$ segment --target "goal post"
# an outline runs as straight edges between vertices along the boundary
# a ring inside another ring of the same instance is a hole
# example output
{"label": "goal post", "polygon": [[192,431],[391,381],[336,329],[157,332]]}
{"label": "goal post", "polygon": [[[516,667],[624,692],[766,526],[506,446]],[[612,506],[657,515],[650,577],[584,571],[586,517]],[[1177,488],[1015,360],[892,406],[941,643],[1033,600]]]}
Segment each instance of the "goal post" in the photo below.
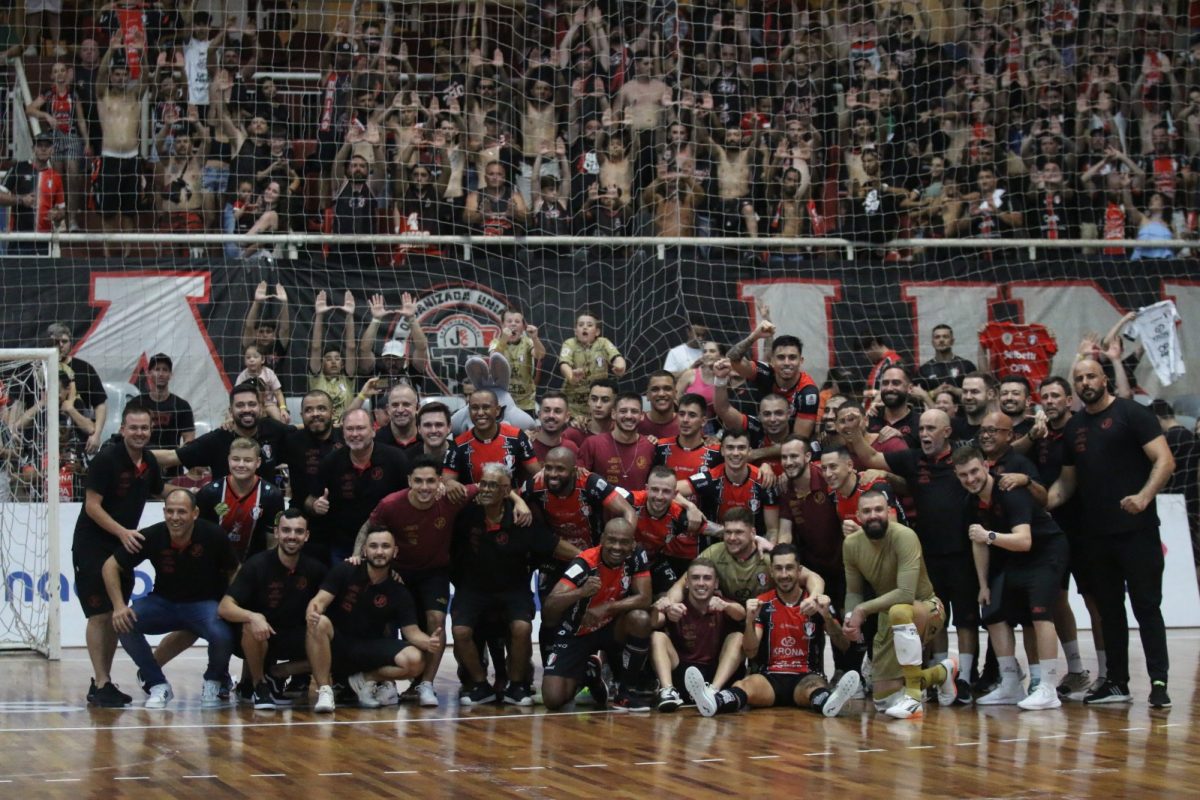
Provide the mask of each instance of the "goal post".
{"label": "goal post", "polygon": [[69,577],[64,580],[60,556],[59,357],[56,348],[0,349],[0,571],[5,585],[0,611],[0,650],[34,650],[55,661],[61,657],[60,619],[64,588],[70,585]]}

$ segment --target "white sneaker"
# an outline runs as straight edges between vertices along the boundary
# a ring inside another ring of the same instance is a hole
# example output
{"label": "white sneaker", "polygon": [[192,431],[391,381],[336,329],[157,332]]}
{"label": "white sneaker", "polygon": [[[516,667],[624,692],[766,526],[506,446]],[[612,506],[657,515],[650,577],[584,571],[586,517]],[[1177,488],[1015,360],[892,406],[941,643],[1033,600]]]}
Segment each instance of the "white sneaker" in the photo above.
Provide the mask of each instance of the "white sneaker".
{"label": "white sneaker", "polygon": [[1062,703],[1057,693],[1056,689],[1044,683],[1039,683],[1035,690],[1017,704],[1020,709],[1031,711],[1061,708]]}
{"label": "white sneaker", "polygon": [[864,654],[862,664],[859,672],[863,688],[865,692],[872,692],[873,684],[872,678],[873,674],[873,668],[871,659],[869,654]]}
{"label": "white sneaker", "polygon": [[1002,681],[1001,685],[987,694],[980,697],[975,700],[976,705],[1016,705],[1026,697],[1020,683],[1016,682],[1007,685]]}
{"label": "white sneaker", "polygon": [[362,672],[350,675],[348,679],[348,683],[350,687],[355,693],[358,699],[359,706],[362,708],[378,708],[382,705],[375,696],[377,687],[377,683],[366,679]]}
{"label": "white sneaker", "polygon": [[861,688],[861,679],[855,671],[851,670],[845,673],[839,681],[836,687],[826,700],[822,708],[823,715],[827,717],[835,717],[844,706]]}
{"label": "white sneaker", "polygon": [[164,682],[150,688],[149,696],[144,704],[144,708],[151,709],[164,709],[174,696],[170,683]]}
{"label": "white sneaker", "polygon": [[939,662],[947,670],[947,677],[938,687],[938,702],[940,706],[946,707],[954,705],[958,695],[957,688],[958,666],[957,659],[949,657]]}
{"label": "white sneaker", "polygon": [[420,707],[432,708],[439,706],[439,699],[432,683],[428,681],[422,681],[416,685],[416,689],[418,697],[418,703]]}
{"label": "white sneaker", "polygon": [[919,719],[923,718],[923,704],[919,701],[906,693],[903,698],[886,709],[884,713],[893,718],[898,719]]}
{"label": "white sneaker", "polygon": [[399,696],[394,681],[389,681],[377,683],[374,696],[381,706],[390,706],[399,704]]}
{"label": "white sneaker", "polygon": [[329,713],[335,711],[335,705],[333,688],[328,685],[323,685],[318,688],[316,702],[312,710],[317,713]]}
{"label": "white sneaker", "polygon": [[702,673],[695,667],[689,667],[685,673],[685,685],[688,692],[694,701],[700,714],[706,717],[711,717],[715,715],[717,710],[716,696],[711,687],[706,682]]}
{"label": "white sneaker", "polygon": [[216,708],[225,705],[225,702],[220,699],[219,695],[221,687],[221,682],[216,680],[205,680],[203,684],[201,699],[201,708]]}

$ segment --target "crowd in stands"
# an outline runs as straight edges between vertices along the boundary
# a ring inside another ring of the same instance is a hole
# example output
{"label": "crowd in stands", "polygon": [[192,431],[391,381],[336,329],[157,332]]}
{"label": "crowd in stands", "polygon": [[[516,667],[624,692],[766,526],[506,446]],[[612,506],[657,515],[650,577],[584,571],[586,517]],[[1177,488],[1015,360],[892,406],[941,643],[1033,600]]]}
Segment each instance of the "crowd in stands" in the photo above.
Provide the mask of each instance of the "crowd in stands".
{"label": "crowd in stands", "polygon": [[[1200,11],[1189,0],[1044,0],[1024,2],[858,0],[836,3],[529,2],[522,11],[465,2],[433,9],[361,0],[314,9],[263,0],[247,15],[218,18],[193,2],[82,3],[69,28],[27,19],[23,52],[11,10],[0,43],[42,65],[27,112],[54,144],[50,156],[35,150],[35,170],[53,169],[66,190],[54,203],[34,203],[11,169],[3,202],[14,230],[79,230],[256,233],[309,230],[345,233],[752,236],[843,236],[878,246],[894,238],[1193,238],[1196,232],[1200,114]],[[327,253],[330,258],[400,263],[408,251],[362,247]],[[1167,258],[1172,250],[1142,247],[1136,257]],[[258,247],[230,243],[227,256],[252,255]],[[141,124],[141,98],[149,97],[149,126]],[[758,248],[785,261],[798,253]],[[320,74],[316,83],[299,81],[301,70]]]}

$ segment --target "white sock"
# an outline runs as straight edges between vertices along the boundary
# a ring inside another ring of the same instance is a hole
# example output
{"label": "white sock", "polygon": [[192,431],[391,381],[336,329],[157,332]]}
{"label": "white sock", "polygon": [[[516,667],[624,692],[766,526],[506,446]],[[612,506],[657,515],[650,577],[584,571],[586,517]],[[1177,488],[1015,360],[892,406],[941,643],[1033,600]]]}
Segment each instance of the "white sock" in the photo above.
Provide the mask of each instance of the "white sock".
{"label": "white sock", "polygon": [[960,653],[959,657],[960,661],[960,675],[969,681],[974,661],[975,656],[969,653]]}
{"label": "white sock", "polygon": [[1097,650],[1097,657],[1098,669],[1097,667],[1098,678],[1102,679],[1107,677],[1106,652],[1103,650]]}
{"label": "white sock", "polygon": [[1040,663],[1031,663],[1029,666],[1029,670],[1031,682],[1036,680],[1040,680],[1042,676],[1041,664]]}
{"label": "white sock", "polygon": [[1020,679],[1019,669],[1017,660],[1015,656],[1009,656],[1005,657],[998,657],[998,661],[1002,685],[1006,687],[1017,685]]}
{"label": "white sock", "polygon": [[1063,642],[1062,646],[1066,657],[1068,673],[1079,673],[1083,672],[1084,668],[1080,653],[1078,640],[1069,642]]}
{"label": "white sock", "polygon": [[1057,687],[1059,676],[1059,671],[1056,663],[1052,664],[1047,664],[1047,665],[1043,672],[1042,677],[1043,682],[1048,686],[1053,687]]}

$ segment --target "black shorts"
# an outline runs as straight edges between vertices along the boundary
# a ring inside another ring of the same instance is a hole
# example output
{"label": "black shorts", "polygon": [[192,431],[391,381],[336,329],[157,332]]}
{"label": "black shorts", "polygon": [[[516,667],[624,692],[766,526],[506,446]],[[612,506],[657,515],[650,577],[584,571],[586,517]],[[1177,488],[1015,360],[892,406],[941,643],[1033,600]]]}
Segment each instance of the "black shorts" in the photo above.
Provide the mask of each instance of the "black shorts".
{"label": "black shorts", "polygon": [[825,683],[825,679],[821,675],[814,673],[797,674],[789,673],[774,673],[766,672],[762,674],[771,685],[774,692],[774,707],[796,707],[794,696],[796,688],[804,681]]}
{"label": "black shorts", "polygon": [[748,208],[753,214],[753,205],[751,200],[744,198],[729,199],[714,197],[710,205],[710,212],[712,216],[712,223],[713,235],[735,236],[743,234],[745,228],[743,213]]}
{"label": "black shorts", "polygon": [[715,677],[717,665],[716,661],[709,663],[702,664],[680,661],[679,665],[672,671],[672,681],[674,686],[686,702],[695,702],[686,689],[685,675],[688,669],[694,667],[699,670],[707,684],[711,684]]}
{"label": "black shorts", "polygon": [[423,628],[427,612],[433,611],[445,614],[449,606],[450,584],[448,568],[407,571],[401,569],[399,573],[411,595],[417,612],[419,625]]}
{"label": "black shorts", "polygon": [[1087,554],[1087,544],[1085,536],[1081,533],[1068,531],[1066,537],[1069,550],[1067,568],[1062,575],[1061,586],[1063,590],[1069,589],[1070,579],[1074,577],[1078,594],[1091,594],[1093,583],[1090,576],[1090,560]]}
{"label": "black shorts", "polygon": [[985,624],[1004,621],[1012,625],[1024,625],[1034,621],[1049,621],[1053,619],[1053,614],[1060,588],[1062,575],[1066,572],[1069,555],[1069,549],[1065,536],[1056,536],[1040,546],[1042,550],[1033,563],[1005,568],[1003,572],[1002,598],[992,598],[992,606],[998,610],[990,615]]}
{"label": "black shorts", "polygon": [[614,656],[622,645],[616,640],[615,625],[611,623],[596,631],[580,636],[571,635],[557,636],[551,643],[544,667],[544,676],[553,676],[580,681],[585,675],[587,662],[590,656],[601,651],[611,651]]}
{"label": "black shorts", "polygon": [[318,133],[316,149],[311,159],[316,162],[324,172],[333,168],[337,152],[340,148],[340,144],[338,140],[330,134],[324,134]]}
{"label": "black shorts", "polygon": [[360,672],[368,672],[382,667],[395,665],[395,657],[406,648],[413,646],[399,638],[395,639],[383,638],[361,639],[335,633],[331,647],[333,670],[339,676],[351,675]]}
{"label": "black shorts", "polygon": [[[113,537],[113,544],[94,542],[76,541],[72,548],[75,590],[80,600],[85,617],[90,617],[111,612],[113,608],[102,577],[102,569],[104,564],[122,545]],[[128,604],[134,587],[134,575],[132,571],[121,570],[121,586],[122,596]]]}
{"label": "black shorts", "polygon": [[[307,660],[306,641],[307,628],[302,627],[277,629],[275,634],[268,639],[268,648],[264,663],[268,668],[275,663]],[[242,642],[242,633],[243,625],[235,625],[236,633],[233,640],[233,654],[239,658],[245,658]]]}
{"label": "black shorts", "polygon": [[452,625],[475,629],[483,618],[493,609],[499,610],[504,621],[510,623],[516,621],[531,622],[535,612],[534,603],[531,591],[525,587],[499,592],[483,592],[459,587],[455,592],[451,611]]}
{"label": "black shorts", "polygon": [[139,159],[135,157],[124,158],[102,155],[99,178],[99,208],[102,214],[107,216],[117,214],[131,215],[137,213],[138,207]]}
{"label": "black shorts", "polygon": [[664,594],[674,586],[681,574],[676,568],[674,561],[660,554],[650,568],[652,584],[652,593],[655,597]]}
{"label": "black shorts", "polygon": [[958,627],[974,628],[979,626],[978,583],[974,563],[970,554],[944,556],[940,555],[926,555],[925,560],[930,581],[937,597],[942,599],[947,611],[947,626],[952,621]]}

